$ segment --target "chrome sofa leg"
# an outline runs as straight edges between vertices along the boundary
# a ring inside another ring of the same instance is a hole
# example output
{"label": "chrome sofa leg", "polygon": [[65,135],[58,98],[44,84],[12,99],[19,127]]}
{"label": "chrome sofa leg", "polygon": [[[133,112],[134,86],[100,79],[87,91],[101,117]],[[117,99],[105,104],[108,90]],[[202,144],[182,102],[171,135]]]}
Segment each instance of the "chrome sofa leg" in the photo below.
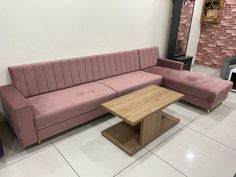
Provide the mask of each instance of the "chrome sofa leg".
{"label": "chrome sofa leg", "polygon": [[41,144],[41,140],[39,140],[38,142],[39,146]]}
{"label": "chrome sofa leg", "polygon": [[207,113],[209,114],[214,110],[223,104],[223,103],[222,101],[219,105],[214,108],[210,110],[211,109],[207,109]]}

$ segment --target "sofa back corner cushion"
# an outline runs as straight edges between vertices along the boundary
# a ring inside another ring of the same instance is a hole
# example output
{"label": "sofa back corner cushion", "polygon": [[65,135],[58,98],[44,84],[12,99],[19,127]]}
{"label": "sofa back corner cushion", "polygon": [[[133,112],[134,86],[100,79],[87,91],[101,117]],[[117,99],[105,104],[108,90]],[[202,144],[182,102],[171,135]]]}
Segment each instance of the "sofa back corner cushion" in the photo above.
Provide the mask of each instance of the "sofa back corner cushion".
{"label": "sofa back corner cushion", "polygon": [[145,48],[139,49],[139,55],[140,65],[140,69],[143,69],[155,66],[157,65],[157,60],[159,57],[159,48],[157,47],[148,47],[150,48]]}
{"label": "sofa back corner cushion", "polygon": [[116,53],[108,54],[97,55],[93,56],[76,58],[60,60],[55,61],[21,65],[9,67],[9,70],[13,85],[18,89],[20,93],[26,97],[30,97],[75,86],[82,84],[126,73],[139,70],[139,61],[138,50],[132,50],[130,51],[120,52]]}

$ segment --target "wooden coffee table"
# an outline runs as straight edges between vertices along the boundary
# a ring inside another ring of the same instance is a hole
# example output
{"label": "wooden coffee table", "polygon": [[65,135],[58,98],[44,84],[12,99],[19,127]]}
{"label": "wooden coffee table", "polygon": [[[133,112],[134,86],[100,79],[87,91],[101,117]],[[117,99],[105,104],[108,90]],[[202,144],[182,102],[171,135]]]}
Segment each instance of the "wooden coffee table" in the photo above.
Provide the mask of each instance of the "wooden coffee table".
{"label": "wooden coffee table", "polygon": [[155,85],[151,85],[126,95],[107,102],[101,105],[102,107],[112,114],[117,116],[124,120],[102,131],[102,135],[116,145],[125,152],[131,156],[141,149],[146,145],[159,136],[177,124],[180,120],[177,118],[166,113],[162,112],[162,109],[183,97],[183,94],[178,93]]}

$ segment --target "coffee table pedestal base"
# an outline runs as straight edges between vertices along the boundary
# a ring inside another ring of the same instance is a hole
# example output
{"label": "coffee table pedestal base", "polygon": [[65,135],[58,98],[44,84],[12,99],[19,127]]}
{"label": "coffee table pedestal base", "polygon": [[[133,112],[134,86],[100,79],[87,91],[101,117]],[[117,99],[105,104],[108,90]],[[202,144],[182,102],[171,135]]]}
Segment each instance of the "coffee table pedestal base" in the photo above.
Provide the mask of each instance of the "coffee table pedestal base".
{"label": "coffee table pedestal base", "polygon": [[164,133],[177,124],[180,120],[177,118],[173,116],[166,113],[161,112],[157,112],[152,114],[151,114],[147,117],[141,122],[136,125],[133,126],[123,121],[116,124],[102,131],[102,135],[105,137],[129,155],[132,156],[146,145],[152,141],[156,138]]}

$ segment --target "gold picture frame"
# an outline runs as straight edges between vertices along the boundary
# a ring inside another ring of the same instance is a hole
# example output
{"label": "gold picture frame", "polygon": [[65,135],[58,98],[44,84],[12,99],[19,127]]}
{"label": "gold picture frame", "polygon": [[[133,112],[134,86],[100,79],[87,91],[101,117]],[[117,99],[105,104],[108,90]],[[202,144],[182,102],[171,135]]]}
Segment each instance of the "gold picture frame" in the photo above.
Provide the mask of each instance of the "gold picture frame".
{"label": "gold picture frame", "polygon": [[204,0],[202,14],[202,22],[208,23],[212,23],[219,24],[221,20],[222,13],[224,4],[224,0]]}

